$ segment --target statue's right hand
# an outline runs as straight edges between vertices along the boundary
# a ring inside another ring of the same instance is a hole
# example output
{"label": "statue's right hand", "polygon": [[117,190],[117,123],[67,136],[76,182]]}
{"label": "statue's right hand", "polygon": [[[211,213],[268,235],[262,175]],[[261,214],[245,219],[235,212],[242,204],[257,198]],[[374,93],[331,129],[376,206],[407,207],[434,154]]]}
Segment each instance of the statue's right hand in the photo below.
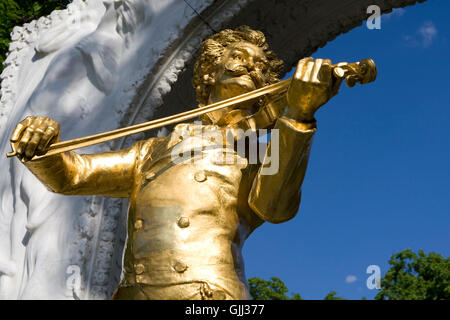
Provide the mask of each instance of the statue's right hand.
{"label": "statue's right hand", "polygon": [[29,160],[35,156],[44,154],[47,150],[49,145],[59,141],[60,125],[58,122],[46,117],[34,117],[30,116],[19,122],[11,136],[10,140],[18,158],[23,161]]}

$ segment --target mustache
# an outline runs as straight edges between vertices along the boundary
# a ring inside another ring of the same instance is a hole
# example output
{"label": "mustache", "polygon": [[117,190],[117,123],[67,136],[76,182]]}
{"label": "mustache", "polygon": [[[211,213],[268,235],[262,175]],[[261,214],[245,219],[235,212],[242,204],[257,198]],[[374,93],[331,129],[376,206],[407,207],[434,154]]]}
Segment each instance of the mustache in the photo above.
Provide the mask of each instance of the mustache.
{"label": "mustache", "polygon": [[228,75],[235,76],[248,75],[249,72],[248,72],[247,68],[237,63],[230,62],[226,62],[224,66],[225,70]]}
{"label": "mustache", "polygon": [[264,77],[262,73],[260,71],[254,70],[250,72],[248,70],[246,67],[239,64],[237,63],[229,62],[224,65],[224,66],[226,74],[231,76],[238,77],[236,76],[248,75],[251,77],[257,88],[262,88],[265,84]]}

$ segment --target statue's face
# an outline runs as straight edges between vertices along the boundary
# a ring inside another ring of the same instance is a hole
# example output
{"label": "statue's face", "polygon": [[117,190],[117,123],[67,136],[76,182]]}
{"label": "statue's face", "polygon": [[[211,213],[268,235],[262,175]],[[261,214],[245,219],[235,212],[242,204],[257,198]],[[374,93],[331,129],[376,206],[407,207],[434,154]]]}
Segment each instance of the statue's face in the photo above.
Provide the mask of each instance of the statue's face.
{"label": "statue's face", "polygon": [[[214,71],[214,83],[209,98],[209,104],[233,97],[248,92],[252,91],[265,85],[266,83],[263,73],[267,65],[267,59],[263,49],[248,42],[243,41],[232,44],[226,47],[223,55],[216,67]],[[245,116],[249,115],[255,112],[254,107],[254,102],[250,101],[227,108],[216,111],[209,116],[216,122],[231,112]]]}

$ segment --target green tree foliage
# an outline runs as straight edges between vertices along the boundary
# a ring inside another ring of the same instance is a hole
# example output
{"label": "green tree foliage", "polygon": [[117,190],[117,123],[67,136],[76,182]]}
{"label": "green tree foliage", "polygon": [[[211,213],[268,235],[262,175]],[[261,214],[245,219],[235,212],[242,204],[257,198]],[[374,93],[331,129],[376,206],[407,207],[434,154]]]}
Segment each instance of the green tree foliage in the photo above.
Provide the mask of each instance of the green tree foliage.
{"label": "green tree foliage", "polygon": [[[6,53],[7,53],[10,40],[10,34],[14,26],[20,26],[38,18],[49,14],[54,10],[59,9],[63,9],[71,0],[43,0],[39,1],[23,0],[0,0],[0,64],[4,61]],[[0,72],[3,70],[3,65],[0,65]]]}
{"label": "green tree foliage", "polygon": [[337,294],[338,293],[334,291],[330,291],[324,298],[324,300],[345,300],[344,298],[336,296]]}
{"label": "green tree foliage", "polygon": [[431,300],[450,299],[450,258],[444,258],[439,254],[432,252],[427,255],[421,250],[417,254],[408,249],[393,255],[389,261],[391,267],[381,280],[381,291],[376,295],[375,299],[380,300]]}
{"label": "green tree foliage", "polygon": [[271,277],[271,280],[265,280],[256,277],[248,279],[249,288],[251,297],[255,300],[303,300],[299,294],[293,294],[291,298],[287,295],[288,291],[287,287],[282,280],[276,277]]}
{"label": "green tree foliage", "polygon": [[[288,294],[288,289],[282,280],[276,277],[271,277],[271,280],[266,280],[255,277],[248,279],[248,281],[250,292],[250,296],[255,300],[303,300],[299,293],[295,293],[290,296]],[[343,300],[345,299],[336,296],[336,291],[332,291],[325,296],[324,300]]]}
{"label": "green tree foliage", "polygon": [[[381,280],[381,289],[375,297],[376,300],[450,300],[450,258],[444,258],[439,254],[432,252],[427,255],[420,249],[417,254],[409,249],[393,254],[388,263],[392,266]],[[288,297],[288,290],[283,281],[273,276],[270,281],[257,278],[251,278],[248,280],[251,297],[255,300],[303,300],[299,294],[294,294]],[[344,298],[338,297],[336,291],[332,291],[325,296],[324,300],[344,300]]]}

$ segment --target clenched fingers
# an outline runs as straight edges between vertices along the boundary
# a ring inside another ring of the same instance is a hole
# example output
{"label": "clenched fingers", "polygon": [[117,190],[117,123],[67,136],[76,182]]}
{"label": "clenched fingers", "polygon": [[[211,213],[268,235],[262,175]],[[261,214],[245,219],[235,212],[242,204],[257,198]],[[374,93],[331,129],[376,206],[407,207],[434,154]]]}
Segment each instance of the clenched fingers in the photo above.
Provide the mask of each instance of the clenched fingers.
{"label": "clenched fingers", "polygon": [[301,59],[298,63],[294,76],[294,79],[299,80],[303,82],[314,83],[322,83],[328,85],[331,83],[332,77],[331,73],[332,69],[331,64],[332,64],[331,60],[327,59],[318,59],[314,60],[313,58],[309,57],[307,58]]}
{"label": "clenched fingers", "polygon": [[10,139],[12,144],[14,144],[17,155],[20,159],[30,159],[35,155],[44,153],[50,141],[57,139],[59,136],[59,124],[51,119],[42,117],[28,117],[17,125]]}
{"label": "clenched fingers", "polygon": [[41,154],[45,153],[46,150],[51,141],[58,137],[59,132],[57,130],[50,126],[49,128],[48,126],[44,133],[37,148],[37,154]]}

